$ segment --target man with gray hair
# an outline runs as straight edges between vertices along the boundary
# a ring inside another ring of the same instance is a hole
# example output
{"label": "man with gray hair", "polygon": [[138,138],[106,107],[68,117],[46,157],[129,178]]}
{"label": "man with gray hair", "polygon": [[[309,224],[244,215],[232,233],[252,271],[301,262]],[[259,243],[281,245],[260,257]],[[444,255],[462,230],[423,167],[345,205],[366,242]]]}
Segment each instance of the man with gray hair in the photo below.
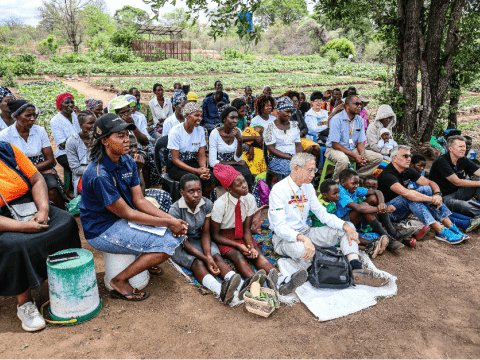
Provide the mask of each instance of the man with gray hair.
{"label": "man with gray hair", "polygon": [[[391,163],[387,165],[378,178],[378,190],[382,191],[387,206],[392,205],[397,209],[389,215],[393,222],[397,222],[408,217],[412,213],[417,216],[424,225],[430,226],[437,232],[436,239],[452,244],[457,244],[468,238],[450,221],[449,216],[451,213],[448,209],[442,202],[442,194],[438,185],[434,182],[424,177],[414,169],[410,168],[411,156],[410,147],[402,145],[392,148],[391,155]],[[410,181],[417,183],[420,187],[415,190],[406,188]]]}
{"label": "man with gray hair", "polygon": [[[440,156],[433,162],[430,174],[430,178],[435,179],[439,186],[443,196],[443,200],[446,206],[452,211],[471,217],[476,217],[480,216],[480,208],[468,202],[475,196],[480,201],[480,167],[465,156],[466,150],[466,139],[458,134],[447,138],[447,146],[448,152]],[[480,225],[480,218],[472,222],[471,226],[466,230],[469,232]],[[468,180],[467,177],[472,177],[472,180]]]}
{"label": "man with gray hair", "polygon": [[[270,227],[274,232],[272,240],[274,249],[278,254],[292,258],[302,267],[306,269],[310,265],[315,254],[315,246],[335,246],[339,241],[341,250],[352,266],[355,283],[373,286],[381,286],[386,280],[374,276],[373,272],[362,268],[358,253],[358,235],[353,224],[345,222],[333,214],[329,214],[324,206],[318,200],[314,188],[311,183],[317,170],[315,166],[315,157],[307,153],[296,153],[290,161],[291,174],[273,186],[269,199],[269,215]],[[305,223],[311,210],[325,226],[311,228]]]}

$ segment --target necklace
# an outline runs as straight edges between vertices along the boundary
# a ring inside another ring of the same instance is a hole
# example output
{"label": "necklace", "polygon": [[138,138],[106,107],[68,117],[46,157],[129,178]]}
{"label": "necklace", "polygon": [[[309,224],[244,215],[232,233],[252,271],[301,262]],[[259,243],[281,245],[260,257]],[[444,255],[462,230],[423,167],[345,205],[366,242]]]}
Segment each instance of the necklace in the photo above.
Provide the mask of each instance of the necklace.
{"label": "necklace", "polygon": [[288,178],[287,179],[288,183],[291,189],[294,196],[295,201],[298,208],[303,215],[304,205],[304,193],[302,188],[301,202],[302,203],[300,207],[300,205],[295,193],[295,192],[292,187]]}

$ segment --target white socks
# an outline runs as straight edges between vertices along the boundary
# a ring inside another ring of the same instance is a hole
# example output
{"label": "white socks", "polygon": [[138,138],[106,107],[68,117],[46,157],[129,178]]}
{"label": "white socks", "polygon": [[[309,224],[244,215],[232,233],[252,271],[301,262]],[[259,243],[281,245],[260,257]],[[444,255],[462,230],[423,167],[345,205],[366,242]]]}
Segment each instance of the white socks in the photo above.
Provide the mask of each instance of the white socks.
{"label": "white socks", "polygon": [[221,291],[221,285],[211,274],[207,274],[202,280],[202,284],[207,288],[215,293],[215,294],[220,295]]}
{"label": "white socks", "polygon": [[359,255],[355,253],[351,253],[347,255],[346,256],[346,257],[349,262],[353,260],[359,260]]}

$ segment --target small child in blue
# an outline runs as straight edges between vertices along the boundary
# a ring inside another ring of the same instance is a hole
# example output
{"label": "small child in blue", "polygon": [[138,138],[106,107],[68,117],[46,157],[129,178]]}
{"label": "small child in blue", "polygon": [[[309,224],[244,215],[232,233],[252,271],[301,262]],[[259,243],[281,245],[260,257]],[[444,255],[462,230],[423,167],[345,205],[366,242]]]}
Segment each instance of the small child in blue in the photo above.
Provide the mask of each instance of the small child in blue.
{"label": "small child in blue", "polygon": [[[412,232],[402,232],[394,228],[390,220],[388,213],[395,211],[393,206],[386,206],[383,195],[381,191],[359,187],[359,176],[353,169],[345,169],[339,175],[340,186],[339,184],[340,193],[337,205],[336,215],[343,220],[352,222],[358,228],[362,225],[370,225],[374,231],[380,235],[379,241],[380,247],[377,253],[380,254],[388,247],[389,250],[397,250],[404,246],[401,242],[405,237],[410,236]],[[359,203],[358,199],[365,198],[363,202]],[[386,227],[387,231],[382,227],[382,224]],[[363,240],[368,244],[368,240]]]}
{"label": "small child in blue", "polygon": [[[414,154],[411,158],[411,160],[410,167],[417,171],[418,172],[423,176],[425,176],[424,171],[425,171],[426,163],[426,159],[423,155],[419,154]],[[413,189],[415,190],[420,186],[415,182],[410,181],[408,185],[408,189]]]}

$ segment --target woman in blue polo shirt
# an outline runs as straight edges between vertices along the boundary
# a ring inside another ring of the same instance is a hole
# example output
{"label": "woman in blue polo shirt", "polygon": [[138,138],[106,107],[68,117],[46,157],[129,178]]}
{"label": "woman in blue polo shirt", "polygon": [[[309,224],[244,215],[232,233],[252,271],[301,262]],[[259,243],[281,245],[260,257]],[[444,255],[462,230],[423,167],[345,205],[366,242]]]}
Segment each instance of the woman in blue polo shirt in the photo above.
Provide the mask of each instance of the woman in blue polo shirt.
{"label": "woman in blue polo shirt", "polygon": [[[91,162],[83,176],[82,200],[80,205],[81,219],[85,237],[91,246],[103,252],[119,254],[133,254],[138,256],[134,262],[109,282],[113,289],[110,293],[114,297],[130,301],[144,300],[149,296],[148,292],[140,292],[130,286],[128,280],[143,271],[157,266],[168,259],[182,242],[188,226],[184,221],[176,219],[157,208],[144,198],[140,185],[135,162],[128,154],[129,150],[129,141],[128,130],[136,130],[135,124],[124,123],[117,115],[109,113],[102,116],[96,120],[94,127],[94,144],[91,150]],[[142,225],[167,228],[163,236],[132,228],[131,223]]]}

